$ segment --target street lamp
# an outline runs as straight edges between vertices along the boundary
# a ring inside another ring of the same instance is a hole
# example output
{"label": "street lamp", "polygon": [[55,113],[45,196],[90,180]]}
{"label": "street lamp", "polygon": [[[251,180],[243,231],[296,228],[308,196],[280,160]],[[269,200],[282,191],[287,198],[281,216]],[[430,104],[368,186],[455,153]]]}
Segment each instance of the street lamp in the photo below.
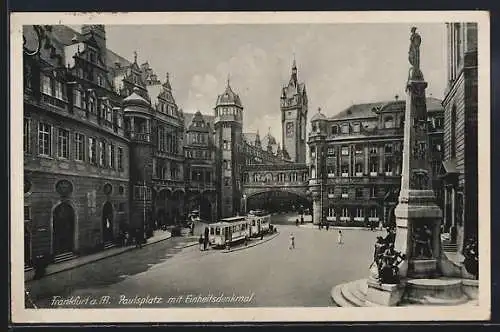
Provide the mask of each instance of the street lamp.
{"label": "street lamp", "polygon": [[201,174],[198,170],[197,174],[198,184],[199,197],[198,212],[198,217],[201,221],[201,201],[202,197],[201,188]]}
{"label": "street lamp", "polygon": [[244,193],[243,195],[243,200],[244,206],[243,213],[246,214],[247,212],[247,203],[246,199],[247,197]]}

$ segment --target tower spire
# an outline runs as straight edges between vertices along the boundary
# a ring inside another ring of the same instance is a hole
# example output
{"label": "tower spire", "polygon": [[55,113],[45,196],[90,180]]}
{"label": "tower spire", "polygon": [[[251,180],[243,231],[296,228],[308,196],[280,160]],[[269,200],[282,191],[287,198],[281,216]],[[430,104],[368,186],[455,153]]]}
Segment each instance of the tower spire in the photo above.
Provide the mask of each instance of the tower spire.
{"label": "tower spire", "polygon": [[134,63],[137,63],[137,51],[135,51],[133,52],[134,56]]}
{"label": "tower spire", "polygon": [[227,78],[227,87],[230,87],[230,73],[228,73]]}

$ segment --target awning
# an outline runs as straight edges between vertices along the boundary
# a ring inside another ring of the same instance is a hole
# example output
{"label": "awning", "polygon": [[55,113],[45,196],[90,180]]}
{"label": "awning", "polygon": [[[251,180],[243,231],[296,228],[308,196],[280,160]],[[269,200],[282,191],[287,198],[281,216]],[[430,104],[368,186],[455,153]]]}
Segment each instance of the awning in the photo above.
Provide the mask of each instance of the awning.
{"label": "awning", "polygon": [[459,173],[456,167],[456,158],[451,158],[453,159],[443,161],[442,163],[442,167],[444,172],[444,174],[457,174]]}
{"label": "awning", "polygon": [[442,162],[441,167],[439,173],[439,178],[444,179],[448,178],[455,179],[458,175],[460,173],[457,168],[456,164],[457,164],[456,158],[451,158],[453,159],[446,160]]}

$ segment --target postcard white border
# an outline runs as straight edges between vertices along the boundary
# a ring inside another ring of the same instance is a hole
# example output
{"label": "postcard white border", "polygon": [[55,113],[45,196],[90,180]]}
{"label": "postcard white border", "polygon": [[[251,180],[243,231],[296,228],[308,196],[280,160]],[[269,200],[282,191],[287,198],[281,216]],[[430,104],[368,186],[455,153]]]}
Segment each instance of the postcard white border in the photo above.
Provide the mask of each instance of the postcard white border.
{"label": "postcard white border", "polygon": [[[16,323],[90,323],[171,322],[288,322],[369,321],[378,322],[383,321],[486,320],[490,318],[491,309],[490,250],[490,62],[490,38],[489,13],[478,11],[386,12],[320,12],[186,13],[11,13],[10,47],[11,105],[10,111],[11,191],[11,295],[12,321]],[[23,165],[22,130],[23,106],[22,25],[32,24],[65,25],[98,24],[115,25],[136,24],[230,24],[351,23],[441,23],[453,22],[478,22],[478,32],[479,109],[478,116],[479,198],[479,236],[480,274],[478,306],[448,307],[396,307],[344,308],[332,307],[310,308],[210,308],[182,309],[177,308],[159,309],[24,309],[23,224],[18,221],[23,220]]]}

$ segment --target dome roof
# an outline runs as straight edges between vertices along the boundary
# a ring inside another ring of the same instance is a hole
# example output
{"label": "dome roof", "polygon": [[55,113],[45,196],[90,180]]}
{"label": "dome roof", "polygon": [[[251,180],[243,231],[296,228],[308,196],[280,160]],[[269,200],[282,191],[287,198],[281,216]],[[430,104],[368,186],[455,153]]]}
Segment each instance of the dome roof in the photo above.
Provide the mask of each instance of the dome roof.
{"label": "dome roof", "polygon": [[326,120],[326,116],[325,115],[321,113],[321,108],[319,108],[317,113],[312,117],[311,121]]}
{"label": "dome roof", "polygon": [[229,84],[228,84],[223,94],[219,95],[217,99],[216,106],[223,105],[236,105],[243,108],[240,98],[231,88]]}
{"label": "dome roof", "polygon": [[124,106],[131,105],[150,107],[150,103],[144,98],[139,94],[139,88],[135,87],[132,94],[127,97],[123,100],[123,104]]}

